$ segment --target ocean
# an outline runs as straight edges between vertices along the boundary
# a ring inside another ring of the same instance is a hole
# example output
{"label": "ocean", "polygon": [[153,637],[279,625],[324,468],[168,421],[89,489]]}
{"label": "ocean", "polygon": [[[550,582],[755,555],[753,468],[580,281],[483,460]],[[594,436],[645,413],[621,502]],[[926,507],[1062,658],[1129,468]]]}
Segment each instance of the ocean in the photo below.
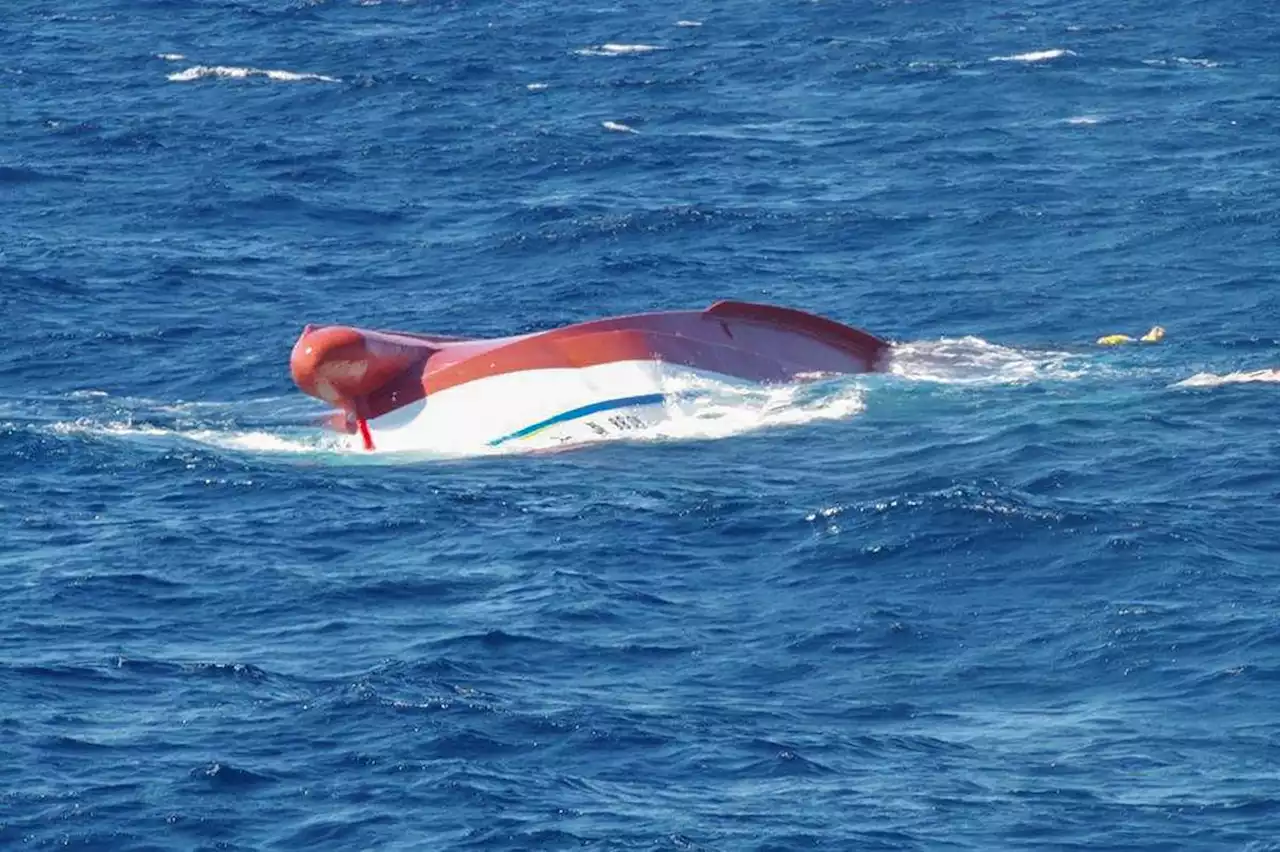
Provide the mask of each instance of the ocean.
{"label": "ocean", "polygon": [[[0,848],[127,850],[1280,850],[1280,445],[1275,424],[1280,385],[1280,7],[1263,0],[924,2],[881,0],[502,3],[491,0],[7,0],[0,11],[0,574]],[[550,452],[364,454],[311,423],[323,407],[291,384],[288,352],[307,322],[493,337],[635,311],[700,308],[723,298],[812,310],[894,341],[887,372],[733,395],[672,428]],[[1139,336],[1159,324],[1163,341],[1100,346],[1104,334]]]}

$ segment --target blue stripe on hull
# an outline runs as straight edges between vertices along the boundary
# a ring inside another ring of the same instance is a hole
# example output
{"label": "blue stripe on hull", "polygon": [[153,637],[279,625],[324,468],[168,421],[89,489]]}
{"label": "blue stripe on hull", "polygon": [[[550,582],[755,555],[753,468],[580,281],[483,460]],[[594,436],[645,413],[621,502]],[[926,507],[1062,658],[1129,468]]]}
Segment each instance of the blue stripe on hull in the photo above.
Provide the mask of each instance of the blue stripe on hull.
{"label": "blue stripe on hull", "polygon": [[598,413],[632,406],[656,404],[664,401],[664,394],[654,393],[603,401],[584,406],[564,412],[488,442],[490,446],[497,446],[508,441],[525,437],[555,425]]}

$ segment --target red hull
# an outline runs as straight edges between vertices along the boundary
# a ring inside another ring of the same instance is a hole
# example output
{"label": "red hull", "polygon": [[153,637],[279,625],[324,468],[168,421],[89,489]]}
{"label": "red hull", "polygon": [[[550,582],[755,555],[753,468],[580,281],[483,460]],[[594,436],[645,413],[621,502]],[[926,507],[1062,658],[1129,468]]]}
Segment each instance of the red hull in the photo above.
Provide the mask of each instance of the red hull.
{"label": "red hull", "polygon": [[808,313],[767,305],[722,301],[702,311],[679,311],[610,318],[525,335],[481,340],[358,329],[343,326],[307,327],[295,345],[290,359],[293,378],[303,391],[326,401],[345,412],[346,429],[362,428],[359,424],[453,386],[499,374],[538,369],[587,367],[617,361],[656,360],[762,383],[786,383],[809,374],[843,374],[876,371],[889,344],[866,332]]}

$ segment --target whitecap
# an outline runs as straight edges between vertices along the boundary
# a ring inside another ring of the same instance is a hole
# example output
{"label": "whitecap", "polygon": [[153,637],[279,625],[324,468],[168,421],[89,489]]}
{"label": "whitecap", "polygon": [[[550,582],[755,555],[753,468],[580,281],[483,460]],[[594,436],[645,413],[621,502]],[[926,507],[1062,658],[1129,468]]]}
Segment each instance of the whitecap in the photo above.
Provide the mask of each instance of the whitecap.
{"label": "whitecap", "polygon": [[626,124],[613,121],[604,121],[601,126],[608,130],[617,132],[637,134],[638,131]]}
{"label": "whitecap", "polygon": [[1091,115],[1081,115],[1067,118],[1063,122],[1069,125],[1081,126],[1096,125],[1102,120],[1100,117]]}
{"label": "whitecap", "polygon": [[540,92],[548,89],[548,84],[540,82],[526,84],[526,89],[531,92]]}
{"label": "whitecap", "polygon": [[700,21],[682,19],[675,22],[676,27],[693,28],[700,27],[704,24]]}
{"label": "whitecap", "polygon": [[273,80],[289,82],[309,81],[328,82],[340,82],[339,79],[319,74],[292,72],[292,71],[233,66],[194,66],[185,70],[167,75],[168,80],[176,82],[188,82],[206,78],[223,78],[240,79],[255,76],[264,76]]}
{"label": "whitecap", "polygon": [[1171,59],[1163,59],[1159,58],[1142,60],[1144,64],[1156,67],[1168,67],[1172,66],[1208,69],[1220,67],[1219,63],[1205,58],[1175,57]]}
{"label": "whitecap", "polygon": [[180,61],[186,58],[183,54],[177,53],[161,53],[156,55],[159,59],[167,61]]}
{"label": "whitecap", "polygon": [[123,437],[162,437],[172,434],[172,430],[150,425],[127,422],[100,422],[87,418],[82,418],[72,421],[56,422],[48,425],[49,431],[59,435],[77,435]]}
{"label": "whitecap", "polygon": [[825,507],[810,513],[805,516],[805,520],[811,522],[821,519],[829,519],[840,515],[844,513],[845,509],[844,505],[834,505],[829,507]]}
{"label": "whitecap", "polygon": [[1084,376],[1085,370],[1070,353],[1058,351],[1037,351],[999,345],[974,336],[895,344],[891,349],[886,373],[910,381],[966,385],[1016,384],[1047,380],[1071,380]]}
{"label": "whitecap", "polygon": [[325,452],[362,452],[352,439],[336,433],[325,433],[323,437],[306,440],[266,431],[242,431],[196,430],[197,431],[175,433],[178,437],[218,448],[256,453],[278,453],[291,454]]}
{"label": "whitecap", "polygon": [[648,44],[636,44],[606,43],[601,45],[579,49],[573,52],[579,55],[590,56],[615,56],[644,54],[662,50],[662,47]]}
{"label": "whitecap", "polygon": [[1174,387],[1202,388],[1217,387],[1225,385],[1251,383],[1280,383],[1280,369],[1262,369],[1251,371],[1242,371],[1223,374],[1217,374],[1205,372],[1199,373],[1176,383]]}
{"label": "whitecap", "polygon": [[74,420],[49,423],[44,428],[57,435],[96,438],[156,440],[170,442],[190,442],[223,449],[255,453],[306,453],[361,452],[352,437],[335,433],[312,430],[304,435],[254,429],[171,428],[144,422],[101,420],[93,418],[79,418]]}
{"label": "whitecap", "polygon": [[1060,48],[1047,49],[1006,56],[991,56],[988,61],[1005,61],[1031,63],[1047,61],[1067,56],[1073,56],[1077,55],[1072,51]]}

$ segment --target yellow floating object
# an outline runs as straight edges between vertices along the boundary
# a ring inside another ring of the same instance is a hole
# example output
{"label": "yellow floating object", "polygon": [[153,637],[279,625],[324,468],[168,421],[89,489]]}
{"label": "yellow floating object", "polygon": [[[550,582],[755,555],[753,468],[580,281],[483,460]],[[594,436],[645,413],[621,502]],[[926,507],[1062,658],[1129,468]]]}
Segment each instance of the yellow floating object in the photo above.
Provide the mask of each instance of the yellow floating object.
{"label": "yellow floating object", "polygon": [[[1135,342],[1134,338],[1124,334],[1113,334],[1106,335],[1097,339],[1097,344],[1110,346],[1128,343]],[[1164,338],[1165,334],[1163,327],[1157,325],[1152,327],[1147,333],[1140,338],[1141,342],[1148,343],[1153,343],[1158,342]]]}

